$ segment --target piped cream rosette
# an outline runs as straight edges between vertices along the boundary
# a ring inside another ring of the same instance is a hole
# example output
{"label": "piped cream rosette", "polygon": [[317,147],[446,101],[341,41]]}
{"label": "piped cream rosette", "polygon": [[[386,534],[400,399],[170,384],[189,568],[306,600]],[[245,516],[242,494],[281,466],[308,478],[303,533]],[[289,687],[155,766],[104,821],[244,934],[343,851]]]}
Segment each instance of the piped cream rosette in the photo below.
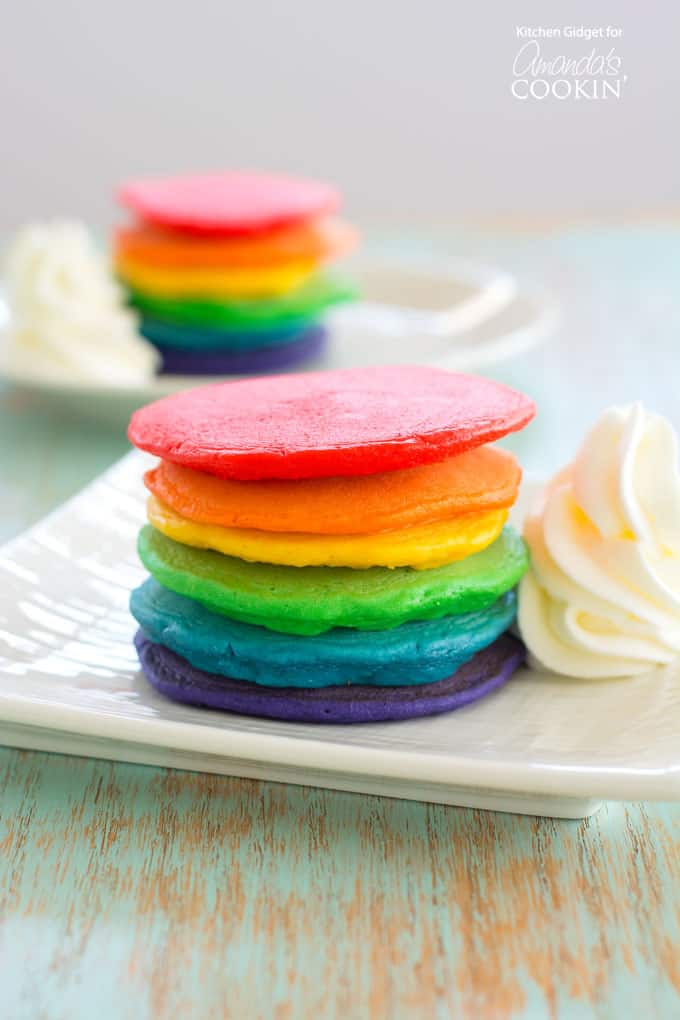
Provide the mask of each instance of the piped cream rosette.
{"label": "piped cream rosette", "polygon": [[519,626],[528,650],[540,666],[570,677],[589,678],[625,676],[643,673],[656,666],[670,663],[680,653],[680,482],[676,434],[668,420],[637,405],[609,408],[587,435],[573,463],[558,474],[543,491],[525,521],[524,536],[530,548],[532,565],[520,585]]}

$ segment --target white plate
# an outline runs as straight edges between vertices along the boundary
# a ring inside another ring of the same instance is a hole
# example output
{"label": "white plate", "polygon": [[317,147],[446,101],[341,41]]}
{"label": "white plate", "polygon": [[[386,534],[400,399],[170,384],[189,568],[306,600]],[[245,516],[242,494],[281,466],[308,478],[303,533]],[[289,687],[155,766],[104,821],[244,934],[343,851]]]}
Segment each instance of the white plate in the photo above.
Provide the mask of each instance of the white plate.
{"label": "white plate", "polygon": [[[520,292],[513,276],[498,270],[454,259],[376,256],[347,261],[343,272],[356,283],[363,300],[338,308],[326,317],[331,339],[323,355],[299,367],[306,369],[330,369],[382,363],[431,363],[453,369],[474,370],[525,351],[542,340],[552,330],[557,316],[553,303],[545,296]],[[124,425],[135,408],[172,392],[215,381],[215,377],[162,376],[134,387],[75,381],[68,383],[43,374],[39,360],[27,369],[16,370],[2,361],[3,334],[0,330],[0,377],[15,387],[68,407],[73,411]],[[7,322],[7,309],[0,296],[0,327]]]}
{"label": "white plate", "polygon": [[186,707],[161,698],[140,676],[131,642],[135,625],[127,610],[128,593],[144,576],[135,554],[135,535],[145,516],[141,472],[150,459],[134,452],[24,535],[0,550],[0,742],[18,746],[469,806],[577,818],[596,811],[602,799],[670,799],[680,796],[680,676],[676,667],[629,681],[573,682],[521,670],[508,685],[478,703],[447,715],[404,722],[346,726],[315,726],[268,721]]}

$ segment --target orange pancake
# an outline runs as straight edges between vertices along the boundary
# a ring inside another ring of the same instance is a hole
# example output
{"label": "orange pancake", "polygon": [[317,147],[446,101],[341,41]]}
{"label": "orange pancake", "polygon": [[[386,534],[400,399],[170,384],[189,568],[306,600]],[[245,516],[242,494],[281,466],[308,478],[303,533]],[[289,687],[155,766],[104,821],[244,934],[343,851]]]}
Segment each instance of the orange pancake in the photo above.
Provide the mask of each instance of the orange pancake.
{"label": "orange pancake", "polygon": [[144,224],[118,229],[115,236],[115,248],[118,256],[154,267],[181,268],[218,268],[277,265],[289,261],[308,260],[318,262],[343,255],[356,246],[357,234],[351,226],[337,219],[322,218],[275,229],[254,237],[242,236],[214,239],[176,233],[169,230]]}
{"label": "orange pancake", "polygon": [[457,515],[509,508],[515,502],[522,471],[512,454],[490,446],[484,446],[437,463],[402,470],[351,477],[327,477],[298,480],[230,481],[165,461],[145,474],[145,484],[154,495],[181,516],[195,522],[229,527],[323,535],[372,534],[445,520]]}

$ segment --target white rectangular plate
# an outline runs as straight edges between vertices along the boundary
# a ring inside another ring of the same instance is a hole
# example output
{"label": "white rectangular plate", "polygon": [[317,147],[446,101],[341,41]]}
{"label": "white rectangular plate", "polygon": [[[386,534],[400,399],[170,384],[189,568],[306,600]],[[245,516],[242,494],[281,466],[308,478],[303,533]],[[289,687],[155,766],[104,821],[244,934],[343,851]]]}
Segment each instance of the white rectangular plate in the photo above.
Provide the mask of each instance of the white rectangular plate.
{"label": "white rectangular plate", "polygon": [[282,723],[186,707],[156,695],[140,674],[132,644],[135,625],[127,610],[129,592],[144,576],[135,554],[136,533],[144,519],[144,493],[140,475],[151,460],[134,452],[24,535],[0,550],[0,742],[14,746],[484,808],[576,818],[593,813],[603,799],[673,799],[680,793],[680,671],[673,667],[627,681],[575,682],[521,670],[508,685],[477,704],[441,716],[404,722],[349,726],[320,726]]}

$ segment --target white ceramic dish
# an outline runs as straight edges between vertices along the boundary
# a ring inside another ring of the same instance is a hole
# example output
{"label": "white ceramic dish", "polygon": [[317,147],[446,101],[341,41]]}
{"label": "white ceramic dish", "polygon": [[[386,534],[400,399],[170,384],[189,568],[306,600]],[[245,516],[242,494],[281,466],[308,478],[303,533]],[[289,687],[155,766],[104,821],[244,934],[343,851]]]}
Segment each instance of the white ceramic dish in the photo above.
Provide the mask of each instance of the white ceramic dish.
{"label": "white ceramic dish", "polygon": [[524,813],[580,818],[596,811],[602,799],[671,799],[680,796],[680,671],[675,667],[629,681],[574,682],[521,670],[507,686],[477,704],[452,713],[428,719],[350,727],[286,724],[190,708],[162,699],[140,677],[131,641],[135,626],[127,611],[128,592],[144,576],[135,556],[135,534],[145,515],[141,472],[150,459],[134,452],[24,535],[0,550],[0,741],[10,745],[144,763]]}
{"label": "white ceramic dish", "polygon": [[[474,370],[516,355],[540,342],[552,330],[556,317],[554,306],[548,297],[521,293],[513,276],[498,270],[454,259],[374,256],[348,261],[343,272],[356,282],[363,299],[333,311],[327,318],[331,338],[324,355],[300,367],[309,370],[384,363],[431,363],[453,369]],[[44,374],[38,361],[20,372],[3,360],[3,323],[6,343],[8,314],[0,296],[0,378],[16,387],[67,407],[72,411],[122,425],[135,408],[172,392],[215,381],[215,377],[160,377],[136,386],[114,386],[84,381],[65,382]]]}

